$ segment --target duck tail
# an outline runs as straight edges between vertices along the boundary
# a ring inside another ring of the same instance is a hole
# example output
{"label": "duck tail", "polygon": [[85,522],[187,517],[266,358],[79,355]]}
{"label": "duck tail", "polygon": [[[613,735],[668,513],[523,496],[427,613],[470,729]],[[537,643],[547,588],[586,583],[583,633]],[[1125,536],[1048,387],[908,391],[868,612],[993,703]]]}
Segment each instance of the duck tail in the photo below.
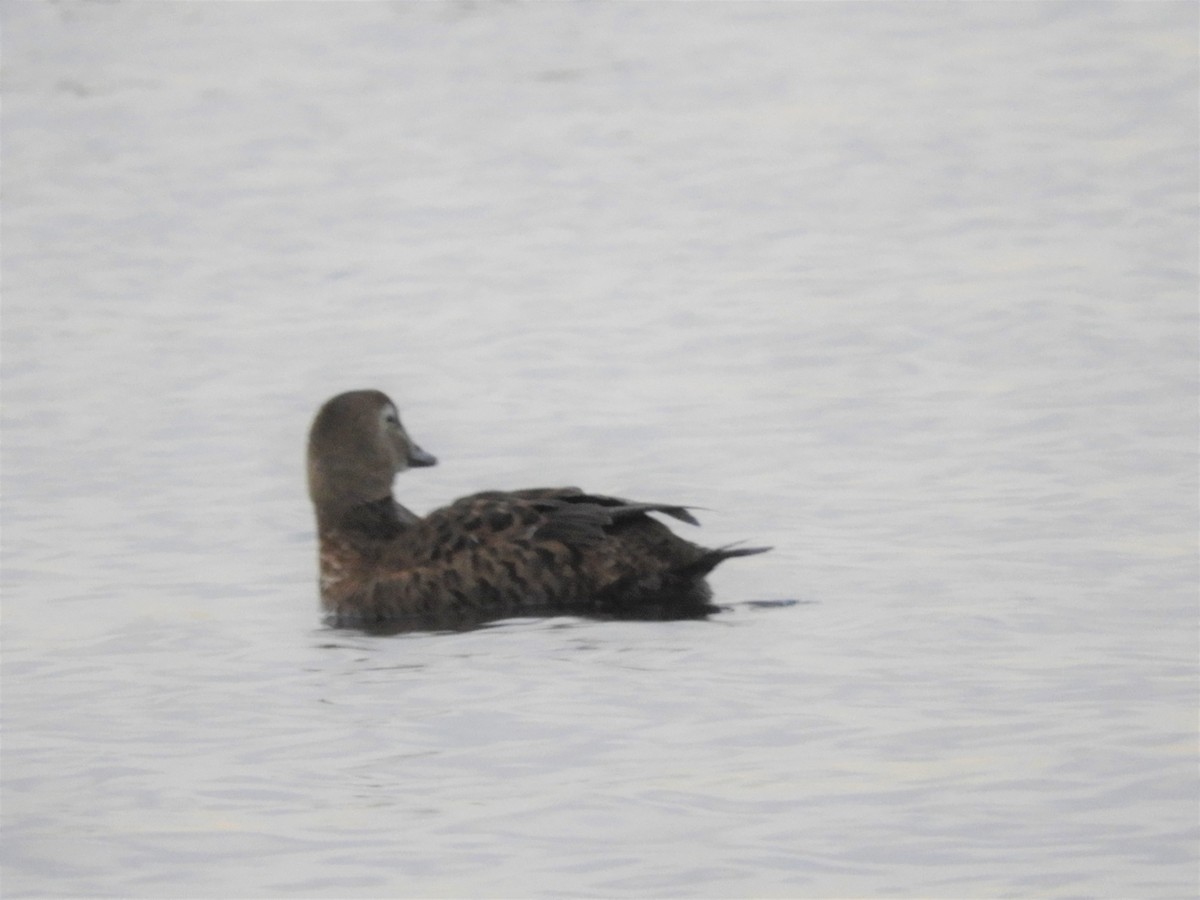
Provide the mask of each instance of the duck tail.
{"label": "duck tail", "polygon": [[717,548],[707,549],[696,559],[680,570],[679,574],[692,578],[702,578],[712,571],[717,565],[728,559],[754,555],[766,552],[774,548],[768,546],[756,547],[742,547],[735,544],[731,544]]}

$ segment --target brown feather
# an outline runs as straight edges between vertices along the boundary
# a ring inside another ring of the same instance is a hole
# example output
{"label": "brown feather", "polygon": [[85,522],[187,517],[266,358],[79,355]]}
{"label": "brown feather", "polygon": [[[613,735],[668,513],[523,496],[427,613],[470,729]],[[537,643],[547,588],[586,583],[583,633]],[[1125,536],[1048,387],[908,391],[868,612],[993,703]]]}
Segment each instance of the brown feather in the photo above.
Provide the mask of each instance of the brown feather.
{"label": "brown feather", "polygon": [[322,602],[330,620],[338,624],[393,630],[412,628],[455,628],[510,615],[571,613],[642,618],[700,617],[715,611],[705,576],[723,560],[762,552],[768,548],[703,548],[681,538],[649,514],[656,513],[697,525],[687,508],[676,504],[646,503],[587,493],[575,487],[526,489],[512,492],[488,491],[465,497],[420,519],[394,502],[390,491],[371,497],[408,465],[432,465],[432,458],[410,441],[386,395],[372,390],[338,395],[323,406],[309,435],[310,492],[317,514],[320,548]]}

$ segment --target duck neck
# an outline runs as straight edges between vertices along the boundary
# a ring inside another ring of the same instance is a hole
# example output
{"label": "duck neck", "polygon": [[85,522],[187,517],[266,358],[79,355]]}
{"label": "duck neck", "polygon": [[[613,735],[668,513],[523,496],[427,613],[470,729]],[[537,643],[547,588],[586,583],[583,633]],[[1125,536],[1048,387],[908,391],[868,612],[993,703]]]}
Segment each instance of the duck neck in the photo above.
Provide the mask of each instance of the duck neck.
{"label": "duck neck", "polygon": [[417,517],[396,503],[391,494],[377,500],[357,504],[341,510],[334,516],[319,516],[319,531],[324,532],[332,530],[350,533],[357,537],[380,541],[388,541],[394,539],[416,521]]}

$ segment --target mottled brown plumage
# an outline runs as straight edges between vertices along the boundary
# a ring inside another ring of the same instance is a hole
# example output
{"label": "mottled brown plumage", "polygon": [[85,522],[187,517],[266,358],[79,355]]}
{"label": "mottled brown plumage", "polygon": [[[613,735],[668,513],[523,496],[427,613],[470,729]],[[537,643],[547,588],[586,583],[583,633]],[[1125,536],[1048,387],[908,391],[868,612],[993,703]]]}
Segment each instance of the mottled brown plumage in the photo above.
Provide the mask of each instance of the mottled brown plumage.
{"label": "mottled brown plumage", "polygon": [[409,438],[389,397],[377,390],[341,393],[323,405],[312,424],[308,447],[308,483],[319,526],[321,600],[333,624],[392,630],[459,627],[506,616],[566,613],[633,618],[689,618],[715,612],[705,575],[723,559],[763,552],[766,548],[702,548],[683,539],[648,514],[659,513],[696,525],[686,508],[668,504],[642,503],[585,493],[574,487],[484,492],[469,496],[420,518],[395,502],[390,486],[395,475],[410,467],[437,463]]}

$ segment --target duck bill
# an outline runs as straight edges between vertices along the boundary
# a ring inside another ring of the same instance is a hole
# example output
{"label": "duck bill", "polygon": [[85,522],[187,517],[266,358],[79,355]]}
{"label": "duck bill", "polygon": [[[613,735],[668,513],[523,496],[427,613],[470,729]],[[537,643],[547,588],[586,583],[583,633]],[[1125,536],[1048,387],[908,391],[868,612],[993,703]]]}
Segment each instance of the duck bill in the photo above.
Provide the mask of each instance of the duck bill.
{"label": "duck bill", "polygon": [[437,459],[414,443],[410,443],[407,463],[411,467],[425,467],[437,465]]}

